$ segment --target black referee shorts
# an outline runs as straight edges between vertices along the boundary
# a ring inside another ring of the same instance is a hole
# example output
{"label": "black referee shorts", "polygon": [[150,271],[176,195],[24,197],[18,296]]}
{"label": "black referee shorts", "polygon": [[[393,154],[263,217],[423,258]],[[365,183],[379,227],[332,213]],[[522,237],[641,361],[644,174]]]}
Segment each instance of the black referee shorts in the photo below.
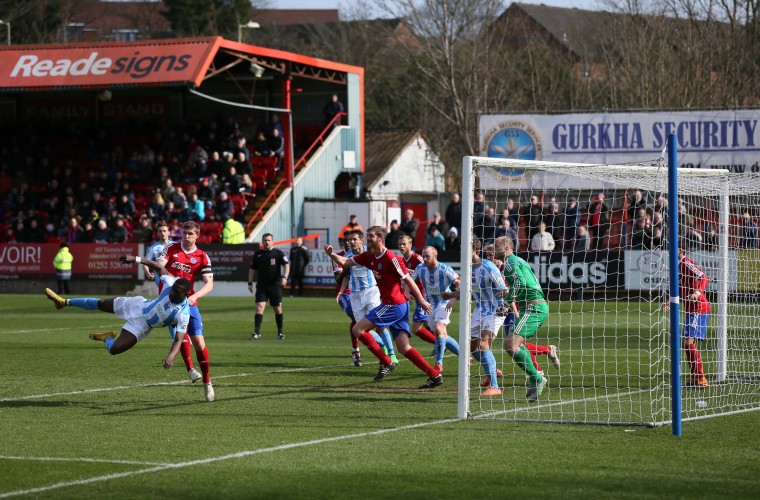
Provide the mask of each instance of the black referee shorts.
{"label": "black referee shorts", "polygon": [[282,304],[283,289],[281,285],[261,286],[257,285],[255,297],[256,303],[265,302],[268,300],[271,306],[275,307]]}

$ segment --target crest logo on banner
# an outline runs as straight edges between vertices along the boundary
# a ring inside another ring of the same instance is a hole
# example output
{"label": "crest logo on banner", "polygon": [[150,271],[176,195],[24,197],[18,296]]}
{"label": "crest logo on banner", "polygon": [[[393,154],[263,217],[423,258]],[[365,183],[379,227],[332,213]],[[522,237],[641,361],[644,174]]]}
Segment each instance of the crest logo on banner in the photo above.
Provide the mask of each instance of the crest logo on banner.
{"label": "crest logo on banner", "polygon": [[[543,156],[543,147],[539,135],[530,125],[520,121],[507,121],[498,123],[485,134],[481,149],[485,156],[496,158],[528,160],[540,160]],[[522,175],[522,171],[505,170],[499,173],[506,175]]]}

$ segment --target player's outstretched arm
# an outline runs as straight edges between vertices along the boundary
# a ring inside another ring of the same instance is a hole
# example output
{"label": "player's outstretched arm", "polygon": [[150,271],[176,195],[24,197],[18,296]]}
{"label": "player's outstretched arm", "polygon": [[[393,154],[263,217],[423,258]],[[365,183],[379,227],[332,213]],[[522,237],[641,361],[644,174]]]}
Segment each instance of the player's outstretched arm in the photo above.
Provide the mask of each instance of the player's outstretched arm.
{"label": "player's outstretched arm", "polygon": [[138,256],[120,256],[119,261],[123,263],[128,264],[136,263],[141,264],[157,273],[161,275],[169,274],[164,267],[160,264],[152,260],[146,258],[142,258]]}
{"label": "player's outstretched arm", "polygon": [[344,257],[333,252],[333,247],[330,245],[326,245],[323,247],[326,254],[340,267],[345,268],[350,267],[356,265],[353,259]]}
{"label": "player's outstretched arm", "polygon": [[163,361],[163,367],[166,369],[171,369],[173,366],[173,361],[177,354],[179,353],[181,345],[184,339],[185,332],[181,332],[177,331],[175,335],[175,339],[170,348],[169,354],[167,356]]}

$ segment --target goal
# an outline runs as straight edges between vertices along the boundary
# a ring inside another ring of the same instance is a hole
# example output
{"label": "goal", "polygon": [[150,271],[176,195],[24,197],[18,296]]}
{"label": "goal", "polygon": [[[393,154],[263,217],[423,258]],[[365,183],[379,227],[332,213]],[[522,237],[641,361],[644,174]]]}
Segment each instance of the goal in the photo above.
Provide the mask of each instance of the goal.
{"label": "goal", "polygon": [[[526,375],[502,348],[503,328],[491,347],[503,376],[498,381],[502,394],[484,398],[481,387],[486,373],[462,351],[459,361],[458,417],[617,425],[655,426],[683,421],[760,409],[760,257],[755,219],[760,215],[760,177],[754,174],[730,174],[724,170],[677,168],[677,189],[668,188],[668,163],[662,158],[638,164],[596,165],[465,157],[463,161],[463,211],[461,275],[461,297],[471,297],[472,241],[479,240],[490,258],[488,243],[503,234],[516,240],[517,254],[531,265],[549,303],[549,318],[530,341],[540,346],[556,346],[560,366],[556,369],[543,347],[534,356],[549,383],[536,404],[526,402]],[[707,292],[712,307],[706,340],[698,343],[709,388],[686,388],[690,380],[690,364],[680,359],[680,329],[677,302],[673,308],[675,315],[662,311],[670,299],[669,285],[677,279],[669,271],[677,261],[670,258],[680,245],[711,279]],[[460,345],[469,345],[470,319],[463,299],[460,317]],[[505,218],[511,221],[515,233],[500,222]],[[543,231],[551,234],[552,247]],[[531,247],[536,232],[539,240]]]}

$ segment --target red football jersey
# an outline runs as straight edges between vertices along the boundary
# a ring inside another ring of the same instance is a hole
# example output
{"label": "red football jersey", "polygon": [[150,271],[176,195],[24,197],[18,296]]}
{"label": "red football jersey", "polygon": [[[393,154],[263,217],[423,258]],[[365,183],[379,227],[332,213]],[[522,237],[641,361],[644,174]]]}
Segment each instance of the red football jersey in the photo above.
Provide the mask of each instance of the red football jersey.
{"label": "red football jersey", "polygon": [[[181,242],[177,242],[169,245],[163,250],[162,254],[158,257],[158,261],[166,261],[165,268],[172,276],[188,279],[191,283],[191,287],[188,296],[194,294],[194,284],[195,280],[203,275],[213,276],[210,259],[206,253],[198,248],[191,252],[187,252],[181,247]],[[159,287],[159,294],[161,291],[161,287]]]}
{"label": "red football jersey", "polygon": [[[404,256],[404,263],[409,273],[412,274],[415,269],[420,265],[424,265],[424,261],[421,255],[414,252],[412,252],[408,259]],[[424,299],[425,296],[424,285],[421,279],[415,281]]]}
{"label": "red football jersey", "polygon": [[389,305],[396,305],[408,302],[404,293],[402,285],[402,279],[409,274],[401,258],[386,249],[378,258],[369,251],[366,251],[359,255],[352,257],[354,262],[371,270],[377,282],[381,297],[381,303]]}
{"label": "red football jersey", "polygon": [[[679,262],[679,288],[680,298],[683,310],[687,313],[707,314],[712,310],[709,302],[704,293],[709,283],[708,277],[697,265],[694,261],[684,256]],[[688,297],[696,291],[699,292],[699,296],[696,300]]]}

